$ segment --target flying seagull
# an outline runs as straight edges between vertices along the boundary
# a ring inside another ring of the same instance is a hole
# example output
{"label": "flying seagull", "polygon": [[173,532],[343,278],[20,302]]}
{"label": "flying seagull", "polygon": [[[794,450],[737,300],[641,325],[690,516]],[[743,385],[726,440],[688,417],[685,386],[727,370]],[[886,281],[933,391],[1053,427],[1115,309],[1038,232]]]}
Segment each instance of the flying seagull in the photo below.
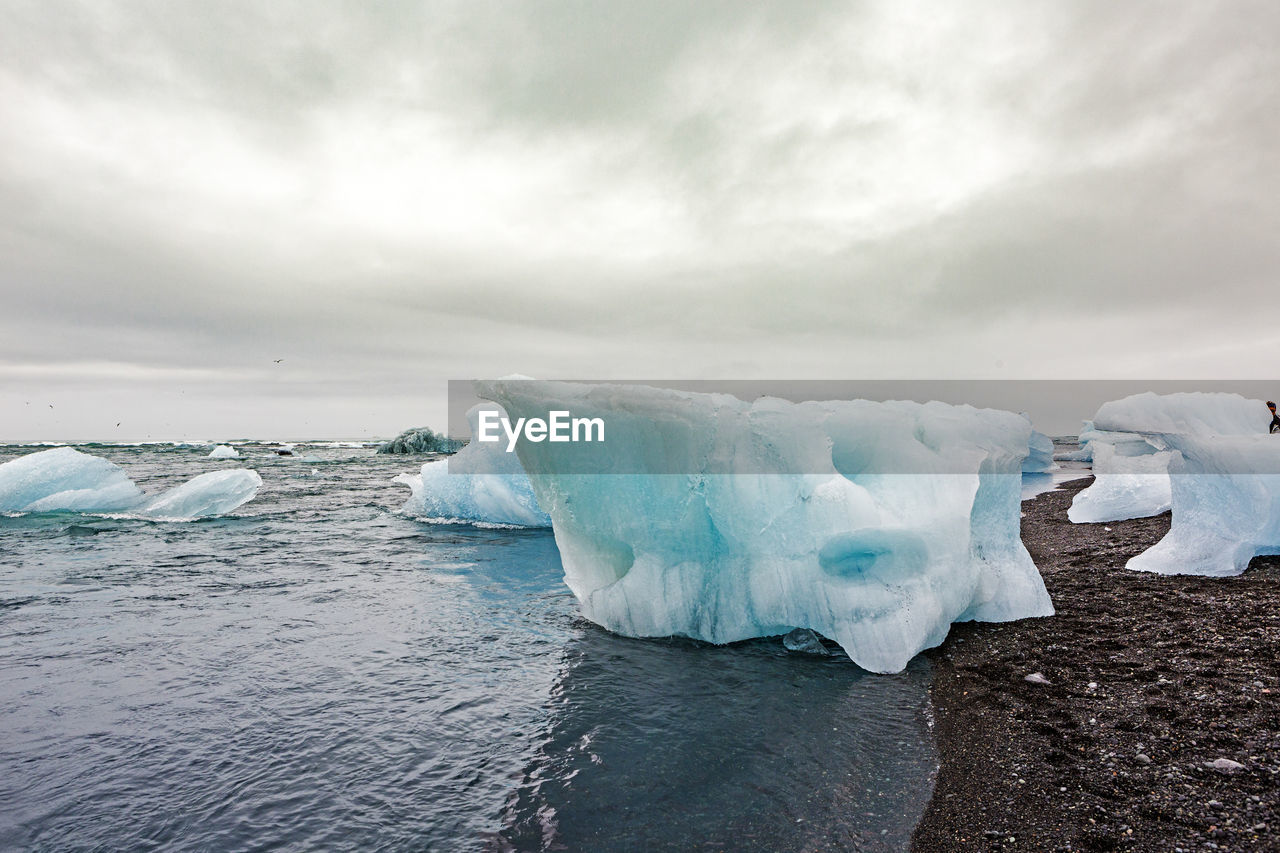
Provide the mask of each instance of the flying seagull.
{"label": "flying seagull", "polygon": [[274,359],[274,363],[278,364],[283,362],[284,358]]}

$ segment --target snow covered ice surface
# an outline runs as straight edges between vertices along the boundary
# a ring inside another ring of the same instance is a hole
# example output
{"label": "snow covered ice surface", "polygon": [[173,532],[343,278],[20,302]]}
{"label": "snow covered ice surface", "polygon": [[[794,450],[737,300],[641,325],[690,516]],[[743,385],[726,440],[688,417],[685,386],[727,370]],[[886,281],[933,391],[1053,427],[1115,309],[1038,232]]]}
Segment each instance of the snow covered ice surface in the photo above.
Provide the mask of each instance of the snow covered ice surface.
{"label": "snow covered ice surface", "polygon": [[208,454],[208,458],[217,459],[239,458],[240,454],[235,448],[227,445],[218,445]]}
{"label": "snow covered ice surface", "polygon": [[720,644],[808,628],[837,641],[855,662],[872,671],[899,672],[917,652],[941,643],[954,620],[1000,621],[1053,614],[1045,587],[1019,536],[1021,469],[1032,439],[1029,421],[1012,413],[933,403],[851,401],[792,403],[764,397],[750,404],[732,397],[641,387],[521,381],[478,383],[479,396],[499,403],[511,417],[544,417],[553,409],[604,419],[607,431],[602,457],[617,473],[564,473],[566,444],[520,442],[517,451],[540,503],[552,520],[568,583],[587,618],[617,633],[640,637],[683,635]]}
{"label": "snow covered ice surface", "polygon": [[1230,394],[1187,393],[1166,395],[1147,393],[1103,404],[1094,423],[1109,431],[1139,436],[1157,450],[1156,456],[1167,454],[1172,518],[1171,530],[1159,543],[1127,562],[1130,569],[1168,574],[1233,575],[1243,572],[1254,555],[1280,553],[1280,437],[1267,434],[1270,416],[1264,402]]}
{"label": "snow covered ice surface", "polygon": [[521,466],[518,456],[505,450],[505,442],[485,443],[474,440],[477,433],[480,411],[495,411],[500,408],[493,404],[481,404],[472,408],[467,414],[473,440],[452,457],[425,463],[417,475],[400,474],[394,480],[410,487],[412,494],[400,511],[409,516],[439,521],[536,527],[551,527],[551,518],[541,510],[529,479]]}
{"label": "snow covered ice surface", "polygon": [[230,469],[203,474],[150,500],[138,488],[122,469],[106,460],[65,446],[26,455],[0,465],[0,512],[21,513],[67,511],[94,513],[126,513],[143,517],[185,520],[227,513],[253,498],[262,482],[257,472],[246,469]]}

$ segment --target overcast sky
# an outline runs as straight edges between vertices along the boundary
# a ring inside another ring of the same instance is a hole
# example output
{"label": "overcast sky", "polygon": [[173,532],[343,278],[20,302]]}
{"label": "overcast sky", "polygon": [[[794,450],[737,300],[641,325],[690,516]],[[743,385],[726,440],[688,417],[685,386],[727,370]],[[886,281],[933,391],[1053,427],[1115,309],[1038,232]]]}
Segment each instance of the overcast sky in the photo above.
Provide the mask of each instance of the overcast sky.
{"label": "overcast sky", "polygon": [[392,434],[409,425],[444,423],[447,379],[520,373],[547,378],[1273,378],[1280,348],[1280,12],[1275,2],[887,2],[883,3],[601,2],[58,2],[0,2],[0,439],[322,437]]}

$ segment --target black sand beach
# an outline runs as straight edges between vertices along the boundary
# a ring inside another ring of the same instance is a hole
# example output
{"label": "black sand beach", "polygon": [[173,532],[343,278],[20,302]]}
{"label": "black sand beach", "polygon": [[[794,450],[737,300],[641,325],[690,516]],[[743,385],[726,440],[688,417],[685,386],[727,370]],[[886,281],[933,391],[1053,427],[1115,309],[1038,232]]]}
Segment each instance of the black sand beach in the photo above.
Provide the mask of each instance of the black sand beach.
{"label": "black sand beach", "polygon": [[[934,797],[912,840],[914,851],[997,850],[1280,851],[1280,558],[1256,558],[1243,576],[1228,578],[1160,576],[1124,570],[1124,562],[1164,536],[1170,516],[1104,524],[1072,525],[1065,515],[1073,495],[1091,481],[1085,478],[1024,503],[1023,539],[1042,573],[1057,610],[1056,617],[1000,624],[970,623],[954,626],[946,643],[931,653],[937,671],[932,690],[941,765]],[[1042,673],[1049,685],[1025,681],[1031,673]],[[1221,758],[1244,766],[1210,766]]]}

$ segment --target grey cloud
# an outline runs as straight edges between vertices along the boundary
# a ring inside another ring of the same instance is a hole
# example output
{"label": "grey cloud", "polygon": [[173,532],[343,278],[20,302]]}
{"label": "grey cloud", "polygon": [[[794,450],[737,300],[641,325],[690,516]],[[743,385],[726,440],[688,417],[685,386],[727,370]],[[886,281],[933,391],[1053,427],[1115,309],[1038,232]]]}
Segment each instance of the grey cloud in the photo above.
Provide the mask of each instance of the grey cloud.
{"label": "grey cloud", "polygon": [[[0,367],[108,362],[228,370],[207,394],[281,395],[323,409],[334,395],[430,394],[430,381],[493,371],[661,374],[672,370],[853,371],[916,356],[907,368],[981,370],[1009,347],[1023,347],[1021,361],[1056,371],[1064,361],[1035,331],[1104,318],[1133,339],[1105,341],[1108,350],[1154,358],[1165,344],[1150,318],[1187,330],[1184,349],[1212,352],[1239,340],[1236,320],[1274,315],[1280,176],[1272,161],[1280,138],[1280,14],[1264,3],[993,3],[964,8],[903,4],[586,3],[218,4],[11,3],[0,42],[0,157],[0,286],[4,291]],[[434,187],[454,171],[491,182],[494,208],[467,211],[470,233],[451,232],[452,204],[467,203],[471,187]],[[292,372],[268,389],[241,380],[283,354]],[[397,198],[343,198],[368,173]],[[379,162],[390,138],[417,174]],[[217,171],[243,165],[246,184],[223,192]]]}

